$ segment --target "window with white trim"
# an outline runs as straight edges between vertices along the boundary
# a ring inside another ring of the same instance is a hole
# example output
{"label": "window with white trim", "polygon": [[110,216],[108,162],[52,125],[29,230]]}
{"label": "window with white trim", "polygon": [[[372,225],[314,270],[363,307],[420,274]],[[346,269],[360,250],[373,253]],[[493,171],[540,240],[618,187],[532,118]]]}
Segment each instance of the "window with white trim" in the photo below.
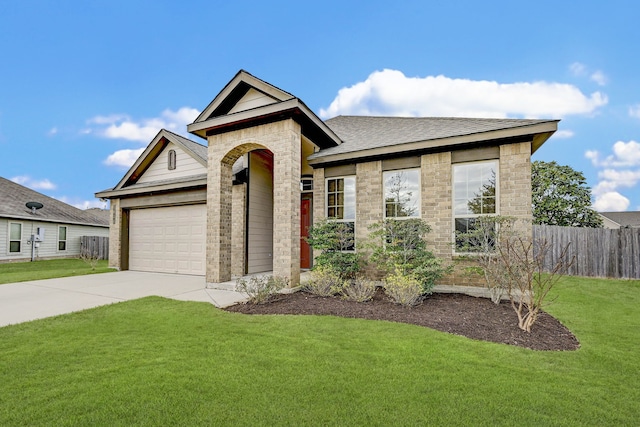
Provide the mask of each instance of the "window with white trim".
{"label": "window with white trim", "polygon": [[[349,177],[326,178],[326,217],[330,220],[341,222],[348,226],[351,234],[355,237],[355,221],[356,199],[356,188],[355,177]],[[346,250],[355,250],[355,239],[352,237],[353,244]]]}
{"label": "window with white trim", "polygon": [[9,253],[21,253],[22,233],[22,223],[9,223]]}
{"label": "window with white trim", "polygon": [[404,170],[388,171],[383,173],[384,193],[384,214],[385,218],[393,218],[397,219],[408,218],[420,218],[420,169],[409,169]]}
{"label": "window with white trim", "polygon": [[469,240],[459,237],[474,230],[474,223],[478,217],[497,214],[498,160],[453,164],[453,199],[454,229],[456,237],[456,250],[469,244]]}
{"label": "window with white trim", "polygon": [[61,251],[66,251],[67,247],[67,227],[65,226],[59,226],[58,229],[58,250]]}

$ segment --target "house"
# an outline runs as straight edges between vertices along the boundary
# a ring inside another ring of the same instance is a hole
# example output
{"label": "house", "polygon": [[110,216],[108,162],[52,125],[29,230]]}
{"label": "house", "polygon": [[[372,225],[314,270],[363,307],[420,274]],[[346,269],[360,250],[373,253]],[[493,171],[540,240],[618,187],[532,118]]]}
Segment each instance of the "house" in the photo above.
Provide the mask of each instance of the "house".
{"label": "house", "polygon": [[625,228],[640,228],[640,211],[625,211],[621,212],[598,212],[603,221],[604,228],[614,229]]}
{"label": "house", "polygon": [[[312,266],[314,255],[304,239],[307,227],[325,217],[350,224],[358,242],[367,237],[369,225],[385,218],[423,218],[433,229],[428,241],[436,254],[451,261],[461,259],[455,248],[454,231],[468,229],[476,216],[498,213],[531,220],[531,156],[557,129],[557,120],[380,117],[342,116],[323,121],[297,97],[240,70],[186,130],[202,140],[201,144],[162,129],[116,186],[95,195],[111,200],[110,264],[115,268],[205,275],[207,283],[213,286],[248,273],[272,271],[274,275],[289,277],[293,286],[299,283],[300,271]],[[446,284],[473,284],[473,280],[461,268],[442,282]]]}
{"label": "house", "polygon": [[[13,261],[27,261],[32,259],[66,258],[80,256],[80,236],[109,236],[109,212],[101,209],[82,210],[37,192],[0,176],[0,243],[0,262]],[[29,208],[25,205],[30,202],[36,202],[35,206],[40,208]],[[32,246],[32,236],[35,236],[36,242]]]}

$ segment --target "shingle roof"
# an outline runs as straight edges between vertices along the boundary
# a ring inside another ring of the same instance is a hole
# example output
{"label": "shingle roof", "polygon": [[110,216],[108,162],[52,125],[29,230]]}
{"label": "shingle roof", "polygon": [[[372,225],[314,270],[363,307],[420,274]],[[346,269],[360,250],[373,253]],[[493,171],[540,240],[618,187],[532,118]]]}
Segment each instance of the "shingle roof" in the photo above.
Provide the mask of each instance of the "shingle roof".
{"label": "shingle roof", "polygon": [[174,133],[165,129],[166,132],[169,133],[183,144],[185,147],[187,149],[200,158],[205,161],[205,165],[207,162],[207,154],[208,150],[207,146],[201,144],[189,139]]}
{"label": "shingle roof", "polygon": [[438,117],[389,117],[367,116],[337,116],[324,122],[340,137],[344,144],[321,150],[309,157],[310,159],[339,154],[416,142],[432,140],[528,126],[541,123],[556,122],[558,120],[502,119],[454,118]]}
{"label": "shingle roof", "polygon": [[[7,179],[0,177],[0,217],[6,217],[42,221],[48,221],[88,225],[109,226],[108,215],[97,213],[94,209],[86,210],[79,209],[30,189]],[[45,206],[34,213],[24,205],[30,201],[34,201],[42,203]]]}
{"label": "shingle roof", "polygon": [[624,211],[620,212],[600,212],[600,214],[606,217],[620,225],[622,227],[640,228],[640,211]]}

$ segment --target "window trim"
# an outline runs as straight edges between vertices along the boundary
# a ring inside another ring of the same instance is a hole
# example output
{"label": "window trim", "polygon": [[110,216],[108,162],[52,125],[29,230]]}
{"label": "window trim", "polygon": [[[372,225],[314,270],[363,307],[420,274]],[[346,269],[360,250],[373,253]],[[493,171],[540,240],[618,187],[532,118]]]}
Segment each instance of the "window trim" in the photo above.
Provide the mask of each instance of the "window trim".
{"label": "window trim", "polygon": [[[67,245],[68,241],[68,226],[59,225],[58,227],[57,242],[57,251],[60,252],[66,252],[68,249]],[[65,239],[63,240],[60,239],[60,231],[63,227],[65,230]],[[60,245],[63,241],[64,245],[64,249],[60,249]]]}
{"label": "window trim", "polygon": [[[500,216],[500,158],[491,159],[453,163],[451,164],[451,194],[452,244],[452,251],[454,255],[467,256],[473,256],[478,253],[458,251],[456,245],[456,218],[477,218],[481,216]],[[495,195],[495,213],[479,214],[468,214],[456,215],[455,210],[455,202],[456,198],[455,191],[455,168],[459,166],[474,164],[481,164],[485,163],[495,163],[495,178],[496,182]]]}
{"label": "window trim", "polygon": [[[8,244],[7,249],[7,255],[18,254],[22,254],[23,250],[23,232],[24,228],[22,222],[18,222],[12,221],[14,222],[8,222],[8,227],[7,240]],[[19,240],[13,239],[11,237],[11,228],[12,224],[16,224],[20,226],[20,236]],[[11,242],[19,242],[19,251],[11,251]]]}
{"label": "window trim", "polygon": [[[382,215],[384,220],[388,219],[401,220],[414,219],[418,219],[422,218],[422,169],[419,167],[415,168],[405,168],[401,169],[387,170],[382,172]],[[387,216],[386,204],[387,205],[385,197],[386,193],[386,188],[385,184],[386,182],[385,175],[395,173],[402,172],[406,171],[416,171],[418,174],[418,182],[417,184],[418,188],[417,207],[415,216],[407,216],[403,217],[393,216]]]}
{"label": "window trim", "polygon": [[[354,182],[354,185],[357,185],[357,175],[343,175],[345,176],[325,177],[325,192],[324,197],[325,203],[324,210],[325,218],[330,221],[348,223],[352,223],[354,232],[354,250],[342,251],[345,252],[356,252],[357,248],[355,236],[356,232],[357,210],[357,186],[354,195],[354,201],[353,205],[354,209],[354,219],[348,219],[331,217],[328,215],[329,205],[329,181],[349,178],[353,178]],[[346,205],[342,204],[343,208]]]}
{"label": "window trim", "polygon": [[177,166],[177,157],[176,150],[172,149],[171,148],[168,152],[168,170],[175,170]]}

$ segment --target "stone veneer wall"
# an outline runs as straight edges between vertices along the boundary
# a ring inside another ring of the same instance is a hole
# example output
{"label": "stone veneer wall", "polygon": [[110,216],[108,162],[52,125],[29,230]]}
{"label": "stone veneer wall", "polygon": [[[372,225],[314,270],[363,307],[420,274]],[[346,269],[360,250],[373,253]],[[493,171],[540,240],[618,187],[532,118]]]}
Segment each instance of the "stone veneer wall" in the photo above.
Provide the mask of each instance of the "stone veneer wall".
{"label": "stone veneer wall", "polygon": [[301,132],[300,125],[291,119],[276,122],[210,136],[208,142],[207,215],[207,268],[206,279],[207,283],[219,283],[231,280],[232,246],[231,240],[232,230],[232,208],[231,167],[235,160],[248,151],[264,148],[270,150],[274,156],[274,248],[273,275],[289,278],[291,286],[295,286],[299,283],[300,273],[300,214]]}
{"label": "stone veneer wall", "polygon": [[115,268],[119,270],[121,269],[121,249],[122,243],[121,239],[122,219],[122,211],[120,208],[120,199],[110,199],[109,234],[109,267]]}
{"label": "stone veneer wall", "polygon": [[[369,226],[383,219],[383,194],[382,171],[382,161],[372,161],[374,162],[358,163],[356,166],[356,211],[355,234],[357,251],[366,257],[368,252],[364,247],[364,243],[366,242],[370,231]],[[366,272],[370,274],[374,274],[375,270],[372,266],[367,266]]]}
{"label": "stone veneer wall", "polygon": [[237,277],[244,276],[245,268],[246,216],[246,189],[247,185],[244,183],[232,186],[232,215],[233,219],[231,228],[232,238],[231,263],[231,272],[232,276]]}

